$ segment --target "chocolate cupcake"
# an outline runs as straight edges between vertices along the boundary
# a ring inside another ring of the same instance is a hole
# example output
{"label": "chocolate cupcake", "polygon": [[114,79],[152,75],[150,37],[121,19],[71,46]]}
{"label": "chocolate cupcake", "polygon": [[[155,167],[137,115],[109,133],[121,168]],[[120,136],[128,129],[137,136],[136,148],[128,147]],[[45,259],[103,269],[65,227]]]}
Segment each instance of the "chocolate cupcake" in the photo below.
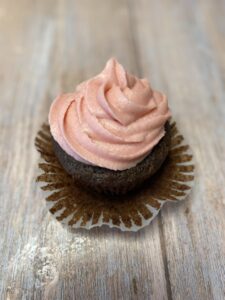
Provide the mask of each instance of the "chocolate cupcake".
{"label": "chocolate cupcake", "polygon": [[49,121],[55,154],[66,171],[73,176],[75,182],[94,191],[115,194],[125,193],[139,186],[159,169],[168,154],[170,143],[170,126],[168,122],[170,115],[166,96],[152,89],[146,79],[140,79],[127,73],[121,65],[114,59],[110,59],[102,73],[87,81],[80,84],[73,93],[58,96],[52,104],[49,115]]}

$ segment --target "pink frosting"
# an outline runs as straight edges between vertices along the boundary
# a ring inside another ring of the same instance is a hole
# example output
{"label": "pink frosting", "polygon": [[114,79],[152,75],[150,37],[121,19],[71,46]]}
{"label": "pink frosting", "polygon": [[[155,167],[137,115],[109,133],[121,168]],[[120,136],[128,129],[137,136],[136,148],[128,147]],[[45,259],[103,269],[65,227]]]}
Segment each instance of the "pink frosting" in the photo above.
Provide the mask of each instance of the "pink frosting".
{"label": "pink frosting", "polygon": [[82,83],[77,87],[75,92],[58,96],[51,105],[49,116],[49,122],[52,136],[64,150],[64,151],[77,160],[87,164],[103,167],[114,170],[123,170],[133,167],[147,156],[153,148],[165,134],[164,127],[165,123],[171,115],[169,110],[166,96],[159,92],[152,90],[146,79],[140,79],[127,73],[122,66],[114,59],[109,59],[103,72],[91,79]]}

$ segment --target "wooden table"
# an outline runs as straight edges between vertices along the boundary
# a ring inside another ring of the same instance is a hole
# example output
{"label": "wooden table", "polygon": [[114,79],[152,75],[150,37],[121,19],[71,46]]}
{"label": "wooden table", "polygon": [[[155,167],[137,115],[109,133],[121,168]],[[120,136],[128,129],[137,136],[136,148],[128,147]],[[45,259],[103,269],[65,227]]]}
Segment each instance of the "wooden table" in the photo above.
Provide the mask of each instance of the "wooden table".
{"label": "wooden table", "polygon": [[[203,0],[199,1],[115,0],[42,0],[38,1],[20,0],[0,0],[0,43],[1,47],[0,90],[0,166],[1,170],[0,181],[0,299],[182,299],[225,299],[225,1]],[[78,83],[101,71],[107,59],[114,55],[131,72],[150,79],[154,87],[166,93],[175,118],[180,129],[192,147],[195,157],[197,170],[195,187],[187,200],[176,205],[167,204],[151,225],[137,233],[124,233],[106,228],[96,229],[90,231],[78,230],[73,233],[67,231],[47,212],[44,202],[45,194],[36,186],[35,179],[39,171],[37,167],[39,156],[34,147],[34,137],[41,124],[46,120],[50,103],[58,93],[73,90]]]}

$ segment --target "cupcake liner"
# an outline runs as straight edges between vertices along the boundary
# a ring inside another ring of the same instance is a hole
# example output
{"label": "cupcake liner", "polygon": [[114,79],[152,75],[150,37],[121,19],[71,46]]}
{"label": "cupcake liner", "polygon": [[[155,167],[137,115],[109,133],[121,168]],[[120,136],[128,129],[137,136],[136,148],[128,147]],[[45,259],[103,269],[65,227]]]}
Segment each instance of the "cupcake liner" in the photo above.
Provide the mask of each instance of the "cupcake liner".
{"label": "cupcake liner", "polygon": [[148,180],[137,191],[132,191],[125,195],[112,196],[89,191],[75,183],[72,176],[66,173],[56,157],[53,149],[49,126],[44,124],[38,133],[35,142],[36,148],[40,153],[43,162],[39,163],[39,168],[44,172],[37,177],[37,181],[46,184],[40,187],[48,193],[46,199],[47,207],[57,220],[63,224],[72,228],[84,228],[88,229],[105,225],[118,228],[124,231],[137,231],[150,223],[158,213],[166,201],[176,202],[184,199],[190,191],[194,181],[194,169],[193,158],[189,147],[184,141],[183,137],[179,132],[174,121],[170,124],[171,130],[171,144],[168,156],[158,172]]}

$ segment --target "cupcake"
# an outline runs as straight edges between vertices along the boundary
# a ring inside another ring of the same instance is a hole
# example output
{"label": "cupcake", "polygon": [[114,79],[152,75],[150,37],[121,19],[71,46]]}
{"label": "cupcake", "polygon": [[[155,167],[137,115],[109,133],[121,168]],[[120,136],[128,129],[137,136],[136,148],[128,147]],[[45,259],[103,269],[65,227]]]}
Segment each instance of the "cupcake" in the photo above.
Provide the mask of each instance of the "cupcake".
{"label": "cupcake", "polygon": [[91,190],[103,193],[116,194],[123,194],[138,187],[147,179],[156,173],[166,158],[170,147],[170,126],[168,121],[171,115],[165,95],[152,89],[147,79],[140,79],[126,72],[121,64],[112,58],[107,63],[103,71],[98,75],[78,85],[74,92],[58,96],[52,103],[49,114],[49,122],[54,152],[65,171],[73,177],[75,183]]}

